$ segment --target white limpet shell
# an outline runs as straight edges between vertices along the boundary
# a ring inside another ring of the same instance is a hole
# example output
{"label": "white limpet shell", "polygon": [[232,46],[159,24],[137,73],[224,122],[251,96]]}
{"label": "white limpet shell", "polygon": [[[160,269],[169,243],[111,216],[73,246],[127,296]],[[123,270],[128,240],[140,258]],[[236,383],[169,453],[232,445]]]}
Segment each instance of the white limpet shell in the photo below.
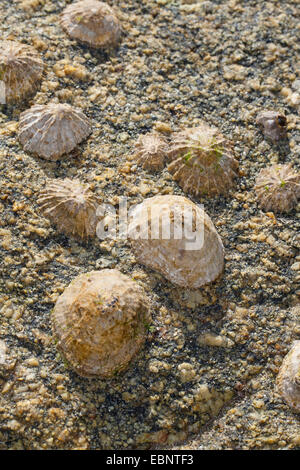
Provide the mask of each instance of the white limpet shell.
{"label": "white limpet shell", "polygon": [[62,104],[51,103],[46,105],[36,105],[25,111],[20,116],[18,137],[25,151],[35,154],[47,160],[55,161],[59,159],[62,155],[70,152],[91,133],[91,128],[89,120],[80,109],[75,108],[66,103]]}
{"label": "white limpet shell", "polygon": [[120,23],[113,8],[106,3],[95,0],[84,0],[72,4],[66,7],[61,16],[61,24],[64,30],[73,38],[79,41],[95,48],[108,48],[116,45],[120,39],[121,33],[121,28]]}
{"label": "white limpet shell", "polygon": [[119,372],[127,367],[133,357],[141,348],[145,341],[151,320],[150,309],[150,303],[143,288],[135,281],[115,269],[106,269],[99,271],[92,271],[75,278],[58,299],[52,314],[52,321],[54,333],[57,340],[57,346],[71,367],[80,375],[84,377],[98,377],[108,378],[114,376]]}
{"label": "white limpet shell", "polygon": [[[213,281],[222,273],[224,262],[224,248],[221,240],[210,218],[203,209],[185,197],[164,195],[150,198],[145,200],[131,211],[128,234],[136,257],[139,262],[159,272],[175,285],[194,289]],[[168,238],[169,227],[172,235]],[[183,230],[180,237],[180,226]],[[179,235],[174,236],[177,229]]]}
{"label": "white limpet shell", "polygon": [[300,341],[295,341],[293,344],[291,349],[284,359],[280,369],[276,380],[277,388],[279,392],[287,404],[298,412],[300,412]]}
{"label": "white limpet shell", "polygon": [[4,89],[1,88],[1,104],[10,104],[22,101],[34,93],[41,80],[43,75],[44,65],[40,57],[34,48],[30,46],[14,41],[4,40],[0,42],[0,80],[4,85]]}
{"label": "white limpet shell", "polygon": [[162,170],[164,166],[165,158],[167,150],[167,144],[165,139],[157,133],[152,132],[144,135],[140,135],[135,144],[135,149],[134,158],[143,168],[151,171],[155,171]]}
{"label": "white limpet shell", "polygon": [[47,182],[45,187],[39,196],[38,203],[44,216],[50,219],[56,226],[59,231],[69,235],[81,238],[86,238],[90,236],[95,236],[96,232],[97,216],[97,209],[99,202],[98,198],[90,191],[88,185],[84,185],[77,179],[72,180],[67,178],[62,180],[58,179],[52,179]]}

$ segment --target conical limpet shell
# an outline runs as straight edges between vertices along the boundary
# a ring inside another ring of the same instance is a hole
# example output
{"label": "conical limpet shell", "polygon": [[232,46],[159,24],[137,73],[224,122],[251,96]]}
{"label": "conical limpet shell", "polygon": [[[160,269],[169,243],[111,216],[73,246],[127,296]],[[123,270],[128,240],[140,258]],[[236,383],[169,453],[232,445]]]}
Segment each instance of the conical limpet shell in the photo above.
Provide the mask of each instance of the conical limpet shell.
{"label": "conical limpet shell", "polygon": [[164,138],[157,133],[152,132],[144,135],[140,135],[138,139],[135,144],[135,152],[134,157],[141,166],[145,169],[152,171],[157,171],[163,169],[164,165],[167,148],[167,144]]}
{"label": "conical limpet shell", "polygon": [[224,250],[222,242],[211,220],[204,210],[185,197],[164,195],[166,196],[156,196],[145,200],[131,211],[129,227],[129,237],[138,262],[152,268],[165,276],[168,280],[177,285],[190,288],[196,288],[213,281],[219,276],[223,269],[224,259]]}
{"label": "conical limpet shell", "polygon": [[59,298],[56,303],[52,316],[54,333],[58,341],[57,346],[72,368],[80,375],[84,377],[90,377],[99,376],[105,378],[113,376],[128,366],[129,362],[142,346],[146,338],[150,320],[150,303],[143,288],[133,280],[114,269],[105,269],[100,271],[93,271],[76,277]]}
{"label": "conical limpet shell", "polygon": [[61,24],[64,30],[73,38],[79,41],[95,48],[107,48],[116,45],[120,38],[121,34],[121,26],[114,10],[106,3],[95,0],[82,0],[66,7],[61,16]]}
{"label": "conical limpet shell", "polygon": [[295,341],[292,346],[291,350],[289,352],[285,357],[282,364],[278,375],[276,380],[277,388],[279,392],[289,406],[300,412],[300,341]]}
{"label": "conical limpet shell", "polygon": [[73,107],[66,103],[62,104],[51,103],[47,105],[36,105],[25,111],[20,116],[18,137],[25,151],[33,153],[45,159],[55,161],[59,159],[63,154],[71,152],[75,147],[91,133],[91,127],[88,119],[81,110]]}
{"label": "conical limpet shell", "polygon": [[295,207],[300,196],[300,174],[293,170],[291,164],[276,164],[263,169],[258,174],[254,188],[260,205],[265,211],[272,211],[276,213],[288,212]]}
{"label": "conical limpet shell", "polygon": [[89,190],[89,186],[81,184],[77,179],[72,180],[68,179],[52,179],[47,183],[38,200],[43,215],[51,220],[57,227],[60,232],[77,237],[84,238],[96,235],[96,230],[97,218],[96,214],[99,201],[97,197]]}
{"label": "conical limpet shell", "polygon": [[170,144],[170,148],[168,154],[172,161],[167,168],[185,192],[196,195],[213,195],[222,194],[226,195],[228,191],[233,185],[233,181],[236,175],[236,171],[238,167],[238,163],[232,154],[231,145],[218,130],[217,128],[209,127],[206,123],[202,123],[201,125],[195,128],[188,128],[184,130],[173,134]]}
{"label": "conical limpet shell", "polygon": [[9,104],[18,102],[28,97],[33,94],[42,78],[44,67],[42,60],[34,48],[14,41],[5,40],[7,41],[0,41],[0,79],[4,85],[5,99],[5,104]]}

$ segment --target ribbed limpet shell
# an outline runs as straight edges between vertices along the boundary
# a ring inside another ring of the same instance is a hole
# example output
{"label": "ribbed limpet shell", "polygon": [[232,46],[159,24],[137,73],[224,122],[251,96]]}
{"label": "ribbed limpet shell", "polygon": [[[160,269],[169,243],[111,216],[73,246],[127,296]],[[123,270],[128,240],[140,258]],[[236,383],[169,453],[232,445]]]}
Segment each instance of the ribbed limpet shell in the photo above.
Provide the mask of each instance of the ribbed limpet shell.
{"label": "ribbed limpet shell", "polygon": [[[165,196],[157,196],[147,199],[132,210],[130,214],[129,235],[136,258],[141,263],[159,272],[175,285],[191,288],[196,288],[213,281],[219,276],[223,269],[224,259],[224,248],[221,240],[211,220],[204,210],[185,197],[163,195]],[[176,227],[182,227],[182,236],[178,231],[175,239]],[[186,211],[187,216],[184,220],[184,211]],[[169,227],[170,227],[170,237],[168,237]]]}
{"label": "ribbed limpet shell", "polygon": [[0,90],[5,94],[5,103],[1,104],[10,104],[22,101],[34,93],[42,78],[44,67],[42,60],[34,48],[15,41],[5,40],[0,41],[0,79],[4,86],[4,90]]}
{"label": "ribbed limpet shell", "polygon": [[300,174],[293,170],[291,164],[276,164],[263,169],[258,174],[254,188],[260,205],[265,211],[272,211],[276,213],[288,212],[295,207],[300,196]]}
{"label": "ribbed limpet shell", "polygon": [[97,376],[107,378],[114,376],[119,372],[127,367],[133,357],[141,348],[146,338],[150,320],[150,303],[143,288],[136,282],[114,269],[105,269],[100,271],[93,271],[79,276],[74,279],[57,301],[52,316],[54,334],[58,341],[57,346],[71,367],[80,375],[84,377],[93,377]]}
{"label": "ribbed limpet shell", "polygon": [[221,194],[226,195],[229,189],[233,186],[238,166],[238,162],[232,155],[231,145],[218,130],[217,128],[208,126],[206,123],[201,123],[198,127],[185,129],[172,135],[168,154],[172,161],[168,166],[169,171],[185,192],[195,195],[216,195]]}
{"label": "ribbed limpet shell", "polygon": [[300,341],[295,341],[293,344],[291,349],[287,355],[284,359],[282,364],[278,375],[276,381],[278,390],[281,395],[287,404],[291,407],[300,413]]}
{"label": "ribbed limpet shell", "polygon": [[47,182],[45,187],[39,196],[38,203],[44,216],[48,218],[55,224],[59,231],[69,235],[81,238],[86,238],[90,236],[95,236],[96,232],[98,199],[89,189],[89,185],[84,185],[77,179],[72,180],[67,178],[62,180],[58,179],[52,179]]}
{"label": "ribbed limpet shell", "polygon": [[79,41],[95,48],[108,48],[117,44],[121,35],[121,27],[119,21],[113,8],[103,2],[95,0],[84,0],[72,4],[66,7],[61,16],[61,24],[64,30],[73,38]]}
{"label": "ribbed limpet shell", "polygon": [[27,110],[20,115],[19,128],[18,137],[25,151],[33,153],[47,160],[56,161],[64,154],[71,152],[75,147],[91,133],[91,127],[88,119],[81,110],[73,107],[67,103],[61,104],[52,103],[45,105],[36,105]]}
{"label": "ribbed limpet shell", "polygon": [[167,144],[164,138],[157,133],[152,132],[144,135],[140,135],[138,139],[135,144],[135,150],[134,157],[141,166],[145,169],[152,171],[156,171],[161,170],[164,166],[165,158],[167,150]]}

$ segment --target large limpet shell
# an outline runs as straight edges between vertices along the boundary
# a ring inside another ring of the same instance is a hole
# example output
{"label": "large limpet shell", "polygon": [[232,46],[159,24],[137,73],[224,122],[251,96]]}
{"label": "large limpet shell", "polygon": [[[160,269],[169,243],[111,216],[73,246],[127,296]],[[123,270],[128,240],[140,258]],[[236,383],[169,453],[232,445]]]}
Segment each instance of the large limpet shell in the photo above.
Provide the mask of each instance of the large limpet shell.
{"label": "large limpet shell", "polygon": [[79,41],[95,48],[105,48],[113,46],[119,41],[121,34],[121,26],[114,10],[106,3],[95,0],[84,0],[72,4],[66,7],[61,16],[61,25],[71,37]]}
{"label": "large limpet shell", "polygon": [[295,341],[292,346],[291,350],[289,352],[285,357],[282,364],[278,375],[276,380],[277,388],[279,392],[289,406],[300,412],[300,341]]}
{"label": "large limpet shell", "polygon": [[57,301],[52,316],[54,333],[58,341],[57,346],[72,368],[80,375],[84,377],[93,377],[97,376],[105,378],[113,376],[128,366],[133,357],[141,348],[146,338],[150,320],[150,303],[142,287],[127,276],[114,269],[105,269],[100,271],[93,271],[80,275],[74,279]]}
{"label": "large limpet shell", "polygon": [[[184,197],[163,195],[147,199],[133,209],[130,214],[129,234],[134,252],[138,261],[164,275],[168,280],[177,285],[190,288],[196,288],[213,281],[219,276],[223,269],[224,259],[224,248],[221,240],[211,220],[201,207]],[[182,227],[182,236],[176,239],[174,235],[176,227]],[[171,237],[167,238],[169,230],[170,226]],[[187,216],[184,220],[184,211],[186,211]]]}
{"label": "large limpet shell", "polygon": [[172,161],[168,166],[169,171],[185,192],[196,195],[209,195],[209,196],[221,194],[226,195],[229,189],[233,186],[238,166],[237,160],[233,157],[230,142],[227,141],[217,128],[208,126],[206,123],[201,123],[198,127],[185,129],[172,135],[168,154]]}
{"label": "large limpet shell", "polygon": [[45,159],[55,161],[59,159],[63,154],[71,152],[75,147],[91,133],[91,127],[88,119],[81,110],[73,107],[67,103],[61,104],[52,103],[45,105],[36,105],[25,111],[20,116],[18,137],[25,151],[33,153]]}
{"label": "large limpet shell", "polygon": [[1,90],[5,96],[5,103],[1,104],[12,104],[23,100],[33,94],[35,91],[42,78],[44,67],[42,60],[34,48],[15,41],[5,40],[0,41],[0,79],[4,85],[4,90]]}

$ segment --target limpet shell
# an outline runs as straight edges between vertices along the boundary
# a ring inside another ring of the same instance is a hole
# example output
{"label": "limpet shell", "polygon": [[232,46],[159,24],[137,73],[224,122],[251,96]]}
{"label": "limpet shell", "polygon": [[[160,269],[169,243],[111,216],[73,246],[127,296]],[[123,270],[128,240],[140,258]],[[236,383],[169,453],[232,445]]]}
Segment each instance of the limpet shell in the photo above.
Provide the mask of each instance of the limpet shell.
{"label": "limpet shell", "polygon": [[34,93],[42,78],[44,67],[42,60],[34,48],[15,41],[5,40],[0,41],[0,80],[4,83],[5,99],[5,104],[10,104],[22,101]]}
{"label": "limpet shell", "polygon": [[291,349],[284,359],[280,369],[276,380],[277,388],[279,392],[287,404],[291,407],[300,413],[300,341],[295,341],[293,344]]}
{"label": "limpet shell", "polygon": [[72,368],[80,375],[84,377],[93,377],[97,376],[107,378],[114,376],[120,371],[126,368],[133,357],[141,348],[146,338],[150,320],[150,303],[142,287],[127,276],[114,269],[105,269],[100,271],[93,271],[76,277],[57,300],[52,316],[54,334],[58,340],[57,346]]}
{"label": "limpet shell", "polygon": [[25,111],[20,116],[18,137],[25,151],[33,153],[47,160],[56,161],[64,154],[71,152],[75,147],[91,133],[91,127],[88,119],[81,110],[73,107],[67,103],[61,104],[51,103],[46,105],[36,105]]}
{"label": "limpet shell", "polygon": [[169,171],[185,192],[195,195],[209,195],[209,196],[221,194],[226,195],[233,184],[238,166],[238,162],[232,155],[231,145],[218,130],[217,128],[208,126],[206,123],[201,123],[198,127],[185,129],[172,135],[168,156],[172,160],[168,167]]}
{"label": "limpet shell", "polygon": [[[221,240],[211,220],[201,207],[184,197],[164,195],[150,198],[145,200],[131,211],[128,234],[136,257],[139,262],[162,274],[175,285],[191,288],[196,288],[213,281],[222,273],[224,262],[224,248]],[[182,227],[182,234],[176,239],[174,235],[176,227]],[[187,217],[183,218],[186,210]],[[168,236],[170,226],[170,238]]]}
{"label": "limpet shell", "polygon": [[284,212],[287,213],[295,207],[300,196],[300,174],[293,170],[291,164],[276,164],[263,169],[258,174],[254,188],[260,205],[265,211],[271,211],[280,213]]}
{"label": "limpet shell", "polygon": [[61,24],[64,30],[73,38],[79,41],[95,48],[106,48],[116,45],[120,38],[121,34],[121,27],[119,21],[113,8],[106,3],[95,0],[84,0],[72,4],[66,7],[61,16]]}
{"label": "limpet shell", "polygon": [[152,171],[157,171],[163,169],[167,150],[167,144],[165,139],[157,133],[152,132],[144,135],[140,135],[138,139],[135,144],[135,152],[134,157],[144,170],[145,169]]}
{"label": "limpet shell", "polygon": [[38,203],[44,216],[48,218],[55,224],[59,231],[69,235],[81,238],[86,238],[90,236],[95,236],[96,232],[98,199],[89,189],[89,185],[83,185],[79,180],[66,178],[62,180],[56,179],[49,180],[39,197]]}

